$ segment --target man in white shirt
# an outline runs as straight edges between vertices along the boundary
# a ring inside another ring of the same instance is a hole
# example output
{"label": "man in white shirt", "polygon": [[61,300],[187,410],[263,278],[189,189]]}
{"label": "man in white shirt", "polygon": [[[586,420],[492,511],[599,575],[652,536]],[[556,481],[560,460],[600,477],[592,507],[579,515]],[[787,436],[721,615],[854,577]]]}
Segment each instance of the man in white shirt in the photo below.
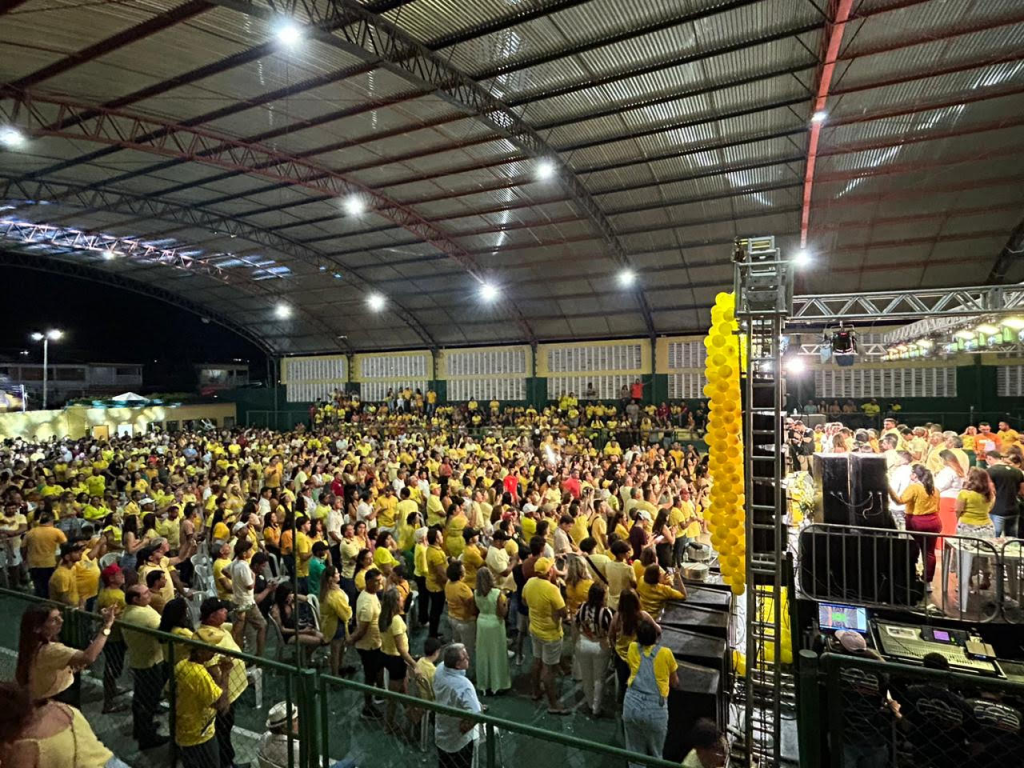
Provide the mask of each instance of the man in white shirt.
{"label": "man in white shirt", "polygon": [[251,539],[246,538],[237,540],[234,550],[235,560],[227,567],[232,586],[232,598],[236,613],[236,619],[232,627],[232,636],[235,642],[240,648],[244,647],[245,629],[247,625],[255,630],[257,637],[256,655],[261,657],[265,648],[267,626],[266,621],[255,602],[254,590],[255,584],[255,576],[249,564],[249,557],[253,545]]}
{"label": "man in white shirt", "polygon": [[[438,704],[476,714],[482,710],[474,685],[466,676],[470,658],[464,645],[456,643],[445,648],[443,663],[437,667],[433,681],[435,700]],[[473,765],[474,750],[477,737],[477,727],[473,720],[438,714],[435,719],[435,743],[437,750],[439,768],[469,768]]]}
{"label": "man in white shirt", "polygon": [[[912,458],[910,453],[906,451],[896,451],[896,465],[889,471],[889,486],[896,496],[901,497],[911,483],[911,464]],[[889,508],[899,530],[905,530],[905,505],[894,502],[890,498]]]}

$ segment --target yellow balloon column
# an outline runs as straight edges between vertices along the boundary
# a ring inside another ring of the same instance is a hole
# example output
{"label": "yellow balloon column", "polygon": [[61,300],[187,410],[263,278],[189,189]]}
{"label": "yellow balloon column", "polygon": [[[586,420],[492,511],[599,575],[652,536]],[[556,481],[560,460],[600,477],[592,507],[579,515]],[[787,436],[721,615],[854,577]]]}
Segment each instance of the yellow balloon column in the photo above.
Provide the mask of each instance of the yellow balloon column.
{"label": "yellow balloon column", "polygon": [[738,327],[735,318],[735,296],[731,293],[719,293],[711,313],[712,324],[704,343],[707,349],[705,396],[710,399],[707,433],[709,448],[709,472],[712,484],[708,522],[712,544],[718,552],[723,579],[737,596],[745,590],[745,522],[741,400],[740,387],[740,358]]}

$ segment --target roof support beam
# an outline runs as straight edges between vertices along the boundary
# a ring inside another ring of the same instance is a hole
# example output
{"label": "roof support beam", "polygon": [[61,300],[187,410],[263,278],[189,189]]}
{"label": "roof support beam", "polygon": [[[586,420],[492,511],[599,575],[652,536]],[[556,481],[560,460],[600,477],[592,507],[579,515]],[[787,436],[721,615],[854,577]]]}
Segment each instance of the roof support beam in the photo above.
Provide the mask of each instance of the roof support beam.
{"label": "roof support beam", "polygon": [[159,287],[155,285],[131,279],[120,274],[90,267],[62,259],[0,247],[0,268],[20,268],[73,277],[119,288],[162,301],[190,312],[202,318],[206,318],[248,340],[267,354],[273,356],[281,352],[256,330],[239,324],[216,310],[193,302],[177,293]]}
{"label": "roof support beam", "polygon": [[[0,98],[0,114],[13,124],[22,125],[28,134],[83,140],[198,162],[263,177],[314,190],[332,198],[345,198],[353,194],[364,200],[370,212],[391,221],[461,264],[476,281],[483,284],[484,276],[473,258],[445,232],[423,218],[410,208],[380,193],[330,170],[258,145],[244,143],[230,137],[152,118],[54,98],[40,97],[26,93],[10,98]],[[534,341],[533,331],[525,317],[513,302],[504,299],[503,303],[523,330],[527,340]]]}
{"label": "roof support beam", "polygon": [[1022,219],[1014,229],[994,264],[986,281],[990,285],[1005,283],[1007,274],[1014,263],[1024,255],[1024,219]]}
{"label": "roof support beam", "polygon": [[[27,181],[0,178],[0,201],[13,201],[15,211],[30,207],[30,203],[20,203],[15,201],[51,201],[60,198],[60,204],[65,206],[133,215],[146,220],[161,220],[209,230],[215,234],[241,238],[258,245],[264,246],[316,267],[323,272],[326,265],[330,270],[343,275],[346,280],[361,289],[369,291],[372,286],[339,262],[312,248],[289,238],[197,206],[187,205],[155,197],[121,193],[107,189],[95,189],[63,183],[44,181]],[[395,314],[401,319],[431,348],[437,347],[436,341],[415,316],[399,304],[391,301]]]}
{"label": "roof support beam", "polygon": [[[463,73],[448,64],[446,60],[386,20],[370,12],[353,0],[325,0],[321,2],[292,0],[277,3],[260,0],[216,0],[219,4],[262,18],[272,18],[275,14],[298,15],[299,9],[310,16],[309,20],[317,30],[331,26],[337,18],[344,17],[353,21],[333,33],[316,32],[316,38],[363,59],[382,60],[387,69],[414,84],[426,88],[474,116],[513,142],[530,156],[545,158],[557,166],[558,180],[577,206],[585,212],[613,259],[624,267],[630,266],[629,259],[611,224],[576,175],[520,116]],[[640,286],[633,291],[649,335],[654,338],[655,330],[652,312]]]}

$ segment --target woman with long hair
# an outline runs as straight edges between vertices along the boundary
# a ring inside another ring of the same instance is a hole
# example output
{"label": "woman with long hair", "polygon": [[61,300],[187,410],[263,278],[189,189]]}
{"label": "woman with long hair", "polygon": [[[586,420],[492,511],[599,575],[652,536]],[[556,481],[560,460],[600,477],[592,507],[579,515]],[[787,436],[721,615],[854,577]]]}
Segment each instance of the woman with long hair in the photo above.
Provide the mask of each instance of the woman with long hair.
{"label": "woman with long hair", "polygon": [[[995,498],[995,494],[991,478],[984,469],[975,467],[970,469],[963,488],[958,495],[956,505],[956,513],[958,521],[956,535],[985,540],[995,538],[995,529],[990,514]],[[972,572],[974,555],[989,555],[989,548],[983,548],[981,544],[962,541],[959,572],[961,608],[965,610],[969,594],[968,587]],[[984,590],[990,588],[990,561],[988,556],[983,556],[981,568],[982,575],[979,589]]]}
{"label": "woman with long hair", "polygon": [[575,614],[573,621],[576,632],[575,657],[578,661],[584,692],[584,702],[594,717],[600,717],[604,686],[610,654],[609,633],[613,618],[613,612],[606,605],[606,590],[603,584],[591,583],[586,601]]}
{"label": "woman with long hair", "polygon": [[321,577],[321,589],[319,594],[321,631],[326,641],[330,643],[330,666],[331,674],[337,676],[342,672],[341,662],[344,656],[348,635],[348,624],[354,614],[346,594],[340,587],[340,571],[334,565],[327,565]]}
{"label": "woman with long hair", "polygon": [[652,535],[658,564],[665,569],[672,567],[675,548],[676,536],[670,521],[670,509],[662,508],[657,514],[652,527]]}
{"label": "woman with long hair", "polygon": [[[406,675],[408,670],[415,670],[416,661],[409,653],[408,628],[401,614],[401,599],[397,590],[393,587],[385,590],[380,597],[380,612],[378,623],[381,639],[381,652],[383,656],[383,665],[389,674],[389,690],[399,693],[406,694]],[[395,717],[396,703],[393,699],[389,699],[386,710],[385,725],[394,732],[399,730]]]}
{"label": "woman with long hair", "polygon": [[[324,644],[324,639],[320,631],[300,623],[295,601],[296,596],[291,584],[282,582],[277,588],[274,595],[274,602],[271,608],[271,616],[280,629],[286,644],[298,644],[303,649],[314,647]],[[306,597],[301,595],[296,598],[305,603]]]}
{"label": "woman with long hair", "polygon": [[508,664],[508,653],[505,620],[508,613],[508,603],[501,590],[496,587],[494,577],[489,568],[481,568],[476,571],[474,598],[478,611],[476,626],[475,662],[476,684],[477,688],[486,694],[490,691],[496,694],[511,687]]}
{"label": "woman with long hair", "polygon": [[361,592],[365,590],[365,581],[367,572],[374,567],[373,556],[372,550],[364,548],[360,550],[355,559],[355,569],[353,581],[357,592]]}
{"label": "woman with long hair", "polygon": [[625,694],[629,674],[628,653],[630,645],[636,638],[637,628],[640,622],[646,620],[656,625],[652,617],[642,610],[637,593],[632,589],[626,589],[619,595],[618,608],[612,621],[608,634],[609,644],[616,651],[613,657],[618,685],[618,698],[620,702]]}
{"label": "woman with long hair", "polygon": [[955,454],[949,450],[943,450],[939,453],[939,457],[942,461],[942,468],[934,476],[935,485],[940,494],[949,491],[958,491],[962,489],[967,477],[966,471]]}
{"label": "woman with long hair", "polygon": [[902,494],[897,494],[891,487],[889,491],[890,496],[895,503],[905,505],[905,524],[919,552],[923,553],[925,560],[924,567],[925,587],[927,592],[931,592],[936,562],[935,549],[938,537],[920,534],[941,534],[942,527],[939,511],[939,493],[935,486],[932,472],[922,465],[916,464],[911,467],[911,481]]}
{"label": "woman with long hair", "polygon": [[[165,604],[158,629],[163,632],[187,639],[192,639],[195,631],[195,626],[189,613],[187,601],[181,597],[175,597]],[[173,643],[173,648],[169,647],[171,643],[164,643],[165,657],[169,662],[172,658],[175,664],[188,658],[192,646],[186,643]]]}
{"label": "woman with long hair", "polygon": [[61,609],[47,605],[33,604],[26,609],[21,619],[15,677],[18,684],[27,688],[33,701],[52,699],[75,704],[78,694],[77,686],[72,690],[76,673],[94,663],[105,645],[116,614],[112,608],[102,611],[103,627],[89,646],[84,650],[77,650],[64,645],[58,640],[63,623]]}
{"label": "woman with long hair", "polygon": [[75,708],[52,700],[41,703],[34,701],[26,687],[14,683],[0,683],[0,763],[6,768],[129,768],[126,764],[114,756],[97,738],[84,715]]}
{"label": "woman with long hair", "polygon": [[137,566],[137,554],[145,544],[139,530],[139,515],[127,515],[122,526],[122,555],[118,564],[124,570],[135,570]]}

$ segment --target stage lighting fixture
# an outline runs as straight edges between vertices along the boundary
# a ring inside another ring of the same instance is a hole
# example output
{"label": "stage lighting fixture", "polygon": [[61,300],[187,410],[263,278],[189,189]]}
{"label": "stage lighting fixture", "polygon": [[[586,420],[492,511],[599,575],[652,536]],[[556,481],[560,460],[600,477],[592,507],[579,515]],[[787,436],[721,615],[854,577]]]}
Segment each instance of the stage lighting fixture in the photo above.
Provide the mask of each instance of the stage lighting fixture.
{"label": "stage lighting fixture", "polygon": [[12,126],[4,126],[0,128],[0,144],[11,149],[16,148],[25,144],[27,140],[24,134],[16,128]]}
{"label": "stage lighting fixture", "polygon": [[370,309],[375,312],[381,311],[384,307],[386,303],[386,299],[383,295],[376,293],[368,295],[367,299],[367,303]]}
{"label": "stage lighting fixture", "polygon": [[916,342],[917,346],[923,349],[929,349],[934,346],[934,342],[930,339],[921,339]]}
{"label": "stage lighting fixture", "polygon": [[366,208],[365,202],[358,195],[352,194],[347,197],[344,202],[344,207],[347,214],[351,216],[358,216],[364,213]]}
{"label": "stage lighting fixture", "polygon": [[295,45],[300,42],[303,36],[302,29],[297,25],[289,21],[281,23],[277,31],[278,40],[285,45],[290,47]]}
{"label": "stage lighting fixture", "polygon": [[1024,329],[1024,318],[1015,316],[1003,318],[1001,324],[1009,328],[1016,330],[1020,330]]}
{"label": "stage lighting fixture", "polygon": [[540,180],[549,180],[555,175],[556,169],[555,164],[548,160],[542,160],[537,163],[536,170],[536,177]]}
{"label": "stage lighting fixture", "polygon": [[841,327],[832,333],[831,338],[831,347],[834,354],[856,354],[856,338],[854,329]]}
{"label": "stage lighting fixture", "polygon": [[811,121],[818,124],[823,123],[827,118],[827,112],[823,110],[817,110],[812,116]]}
{"label": "stage lighting fixture", "polygon": [[802,357],[795,356],[788,359],[785,366],[788,373],[798,375],[804,373],[806,370],[806,364]]}
{"label": "stage lighting fixture", "polygon": [[806,249],[800,249],[795,255],[793,259],[793,264],[797,267],[805,267],[811,264],[812,260],[810,252]]}
{"label": "stage lighting fixture", "polygon": [[102,255],[105,260],[112,260],[117,257],[117,253],[112,249],[105,249]]}
{"label": "stage lighting fixture", "polygon": [[288,305],[284,303],[280,303],[275,307],[275,312],[276,316],[280,319],[286,319],[291,317],[292,313],[292,308]]}
{"label": "stage lighting fixture", "polygon": [[986,323],[980,325],[975,328],[976,333],[986,336],[990,336],[999,332],[999,328],[997,326],[990,324]]}
{"label": "stage lighting fixture", "polygon": [[618,280],[622,286],[627,287],[632,286],[636,280],[636,273],[632,270],[627,268],[621,271],[618,276]]}
{"label": "stage lighting fixture", "polygon": [[964,329],[956,331],[953,335],[957,338],[967,340],[973,339],[975,336],[975,331],[970,329]]}

